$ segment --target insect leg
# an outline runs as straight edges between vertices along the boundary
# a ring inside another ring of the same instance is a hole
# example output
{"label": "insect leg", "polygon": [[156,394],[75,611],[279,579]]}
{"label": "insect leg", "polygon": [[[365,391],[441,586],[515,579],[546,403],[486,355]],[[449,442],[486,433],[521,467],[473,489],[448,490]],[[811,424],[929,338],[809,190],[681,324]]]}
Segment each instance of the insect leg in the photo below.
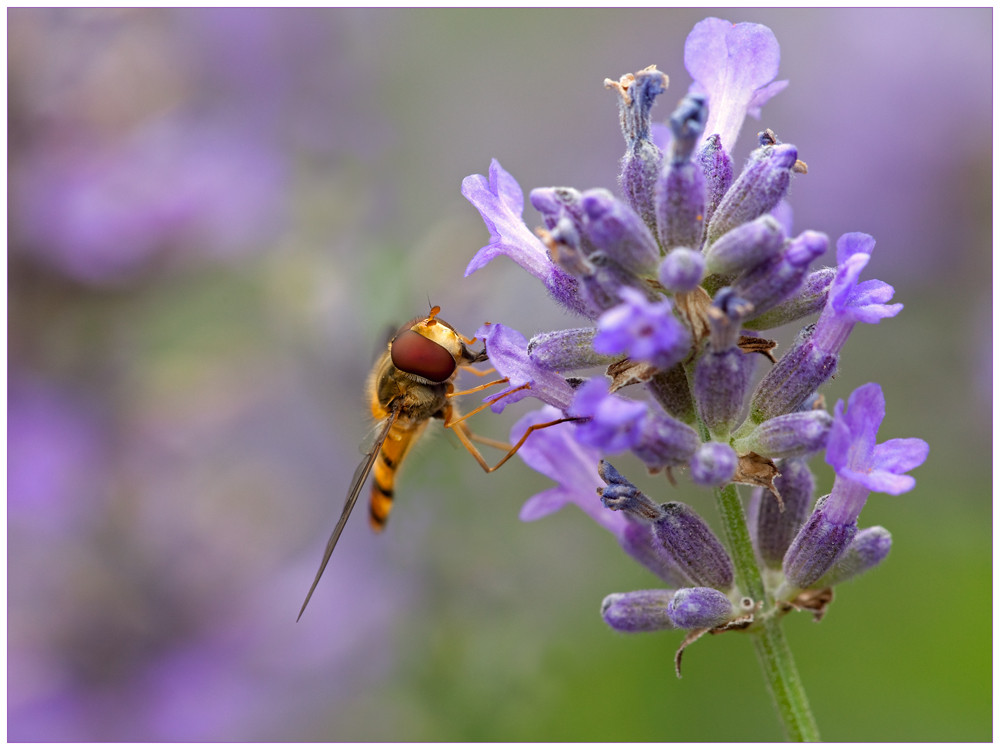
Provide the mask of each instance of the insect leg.
{"label": "insect leg", "polygon": [[[530,384],[527,383],[517,388],[492,398],[468,413],[461,416],[453,420],[449,416],[445,421],[445,427],[451,427],[456,424],[462,422],[505,397],[518,390],[522,390],[530,388]],[[487,384],[484,386],[453,394],[449,394],[449,397],[456,395],[460,395],[482,389],[494,384]],[[496,381],[500,383],[506,381]]]}
{"label": "insect leg", "polygon": [[[495,368],[490,368],[482,370],[477,369],[469,365],[460,365],[462,369],[471,374],[480,377],[482,377],[490,374],[496,372]],[[498,382],[504,382],[502,381],[495,381]]]}
{"label": "insect leg", "polygon": [[473,441],[505,452],[509,451],[512,447],[509,442],[501,441],[484,436],[479,435],[468,431],[467,436]]}
{"label": "insect leg", "polygon": [[498,463],[491,467],[471,441],[475,437],[464,423],[463,417],[453,422],[445,421],[445,426],[454,430],[460,441],[486,472],[490,473],[496,470],[510,459],[522,446],[532,432],[569,421],[582,421],[590,417],[565,417],[529,426],[528,428],[515,445],[511,447]]}
{"label": "insect leg", "polygon": [[[466,395],[487,389],[494,386],[509,382],[509,378],[502,378],[461,391],[452,391],[446,396],[449,398]],[[481,375],[489,374],[490,370],[482,372],[476,372],[476,374]],[[466,368],[471,370],[473,368]]]}

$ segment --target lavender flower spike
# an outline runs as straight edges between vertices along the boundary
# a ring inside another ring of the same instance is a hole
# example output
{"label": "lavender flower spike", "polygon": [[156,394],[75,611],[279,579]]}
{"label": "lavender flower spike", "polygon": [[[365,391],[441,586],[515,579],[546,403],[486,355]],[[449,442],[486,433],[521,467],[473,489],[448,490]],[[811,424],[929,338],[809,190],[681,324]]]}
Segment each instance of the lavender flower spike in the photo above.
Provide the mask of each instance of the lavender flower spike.
{"label": "lavender flower spike", "polygon": [[[663,581],[661,589],[612,594],[601,604],[603,620],[624,633],[679,628],[690,630],[675,658],[703,633],[745,629],[758,639],[764,670],[791,739],[819,739],[788,648],[783,647],[778,621],[796,608],[822,613],[831,599],[825,589],[874,566],[888,554],[891,538],[881,526],[858,532],[858,517],[872,490],[900,494],[914,486],[908,472],[927,458],[927,443],[914,439],[875,443],[885,409],[880,386],[869,383],[828,414],[819,388],[837,371],[839,355],[854,325],[897,315],[892,287],[879,281],[858,281],[875,243],[867,234],[844,234],[837,243],[837,268],[809,269],[832,243],[827,234],[809,229],[792,231],[792,210],[786,199],[793,174],[807,172],[796,148],[765,128],[739,158],[744,166],[734,180],[734,143],[747,115],[757,116],[761,105],[787,84],[775,81],[781,54],[773,34],[764,26],[707,18],[696,25],[685,44],[685,65],[695,80],[671,116],[669,128],[651,124],[650,108],[668,81],[654,66],[605,84],[617,90],[626,149],[619,178],[623,196],[598,188],[541,187],[529,194],[545,225],[534,237],[522,220],[524,196],[516,182],[493,161],[489,177],[468,177],[463,188],[490,228],[490,243],[472,258],[469,273],[506,254],[543,282],[560,303],[588,318],[578,327],[538,334],[529,343],[516,331],[490,324],[477,331],[496,370],[509,380],[509,388],[486,400],[495,411],[530,395],[549,405],[515,427],[512,442],[543,420],[561,423],[529,435],[519,452],[526,462],[559,484],[528,500],[521,517],[531,520],[573,502],[613,533],[623,551]],[[652,473],[714,489],[720,537],[692,507],[638,489],[607,462],[608,456],[628,451]],[[776,344],[758,332],[801,319],[808,323],[776,363],[770,354]],[[805,460],[822,451],[836,476],[826,495],[813,504],[817,482]],[[765,364],[760,352],[773,363],[755,386],[755,370]],[[739,484],[755,487],[746,505]]]}

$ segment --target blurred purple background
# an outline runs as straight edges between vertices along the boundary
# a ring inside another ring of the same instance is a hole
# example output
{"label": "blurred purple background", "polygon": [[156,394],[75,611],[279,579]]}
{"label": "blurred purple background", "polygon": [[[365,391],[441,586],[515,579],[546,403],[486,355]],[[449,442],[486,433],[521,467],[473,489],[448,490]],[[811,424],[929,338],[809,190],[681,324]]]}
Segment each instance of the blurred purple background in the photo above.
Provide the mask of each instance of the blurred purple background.
{"label": "blurred purple background", "polygon": [[[747,125],[734,152],[740,161],[763,126],[796,145],[809,168],[790,194],[797,229],[869,232],[879,242],[867,274],[896,285],[901,317],[853,336],[827,403],[872,379],[884,383],[889,409],[885,435],[925,437],[932,454],[906,501],[879,498],[863,520],[888,526],[897,540],[887,567],[845,591],[821,629],[798,625],[789,632],[826,739],[981,740],[991,736],[988,636],[991,344],[992,10],[245,10],[9,9],[8,23],[8,739],[58,741],[776,739],[781,736],[746,643],[724,637],[693,649],[680,684],[669,669],[673,640],[613,638],[596,615],[606,592],[651,586],[587,520],[565,514],[528,526],[516,521],[520,503],[546,483],[517,462],[487,478],[445,434],[429,437],[403,473],[389,530],[378,538],[354,518],[302,622],[294,622],[369,428],[362,385],[383,329],[439,303],[447,320],[469,335],[484,320],[503,321],[527,333],[573,324],[519,268],[499,261],[464,281],[464,266],[488,235],[459,192],[460,179],[498,159],[524,186],[613,187],[622,147],[614,96],[601,83],[655,62],[673,81],[654,114],[663,119],[687,88],[682,42],[695,21],[709,15],[768,24],[783,47],[780,76],[792,84]],[[609,684],[645,703],[630,720],[600,694]],[[476,432],[503,437],[516,414],[476,422]],[[969,634],[950,656],[934,655],[957,626]],[[714,710],[731,704],[732,737],[720,736]],[[934,597],[934,612],[899,610]]]}

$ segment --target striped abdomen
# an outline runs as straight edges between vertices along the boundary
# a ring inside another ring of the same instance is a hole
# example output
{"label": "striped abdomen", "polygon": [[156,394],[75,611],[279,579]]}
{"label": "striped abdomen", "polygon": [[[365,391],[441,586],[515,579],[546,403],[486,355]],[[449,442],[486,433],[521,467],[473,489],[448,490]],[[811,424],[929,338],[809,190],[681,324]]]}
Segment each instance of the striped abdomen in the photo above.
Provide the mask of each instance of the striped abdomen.
{"label": "striped abdomen", "polygon": [[373,468],[373,479],[370,500],[370,513],[369,518],[371,526],[375,531],[383,531],[393,504],[394,495],[395,477],[401,463],[412,446],[420,436],[426,426],[426,420],[415,425],[406,427],[395,425],[390,431],[380,450]]}

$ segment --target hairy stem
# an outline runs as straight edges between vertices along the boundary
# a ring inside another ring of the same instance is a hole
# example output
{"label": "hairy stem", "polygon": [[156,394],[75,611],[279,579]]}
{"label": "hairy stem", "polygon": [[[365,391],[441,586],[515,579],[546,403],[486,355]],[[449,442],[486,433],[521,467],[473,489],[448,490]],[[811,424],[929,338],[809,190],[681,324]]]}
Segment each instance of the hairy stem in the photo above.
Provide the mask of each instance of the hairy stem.
{"label": "hairy stem", "polygon": [[780,618],[774,616],[774,602],[767,596],[756,561],[742,506],[736,486],[731,484],[715,492],[735,570],[737,584],[742,592],[760,604],[758,623],[751,632],[764,674],[778,713],[789,739],[796,741],[819,741],[819,733],[790,650],[782,632]]}

